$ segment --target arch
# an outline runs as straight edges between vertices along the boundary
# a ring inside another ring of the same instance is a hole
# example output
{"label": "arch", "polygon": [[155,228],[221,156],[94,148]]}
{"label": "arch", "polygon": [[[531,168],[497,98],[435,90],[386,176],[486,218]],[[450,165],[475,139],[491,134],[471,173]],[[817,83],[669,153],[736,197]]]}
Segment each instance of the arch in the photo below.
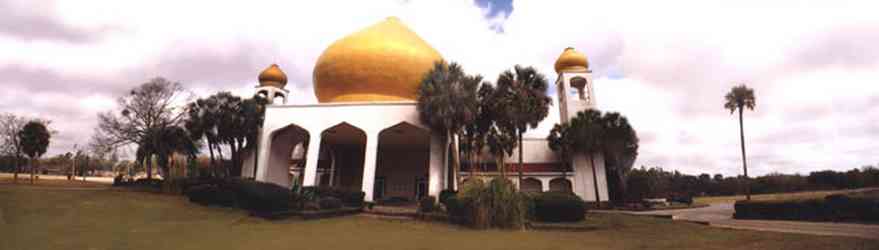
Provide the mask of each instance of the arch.
{"label": "arch", "polygon": [[384,129],[378,133],[377,144],[377,152],[375,176],[376,180],[384,180],[373,182],[377,185],[373,189],[373,196],[376,201],[385,198],[402,198],[413,201],[428,194],[427,188],[430,154],[430,132],[426,129],[407,122],[401,122]]}
{"label": "arch", "polygon": [[307,130],[295,124],[291,124],[283,128],[275,130],[270,133],[270,144],[268,158],[266,161],[266,167],[263,181],[270,182],[284,186],[290,186],[294,184],[294,180],[301,180],[301,174],[297,175],[296,169],[301,169],[304,159],[294,159],[293,154],[294,149],[303,145],[307,145],[310,138],[310,135]]}
{"label": "arch", "polygon": [[521,184],[520,185],[520,190],[523,192],[530,192],[535,193],[542,192],[542,183],[541,181],[534,178],[525,178],[527,179],[523,179]]}
{"label": "arch", "polygon": [[559,178],[552,179],[549,184],[549,190],[553,192],[564,192],[568,193],[572,192],[572,185],[569,179],[559,177]]}
{"label": "arch", "polygon": [[576,90],[578,94],[580,100],[587,100],[586,90],[585,89],[588,83],[588,80],[582,77],[578,76],[577,76],[570,79],[570,87]]}
{"label": "arch", "polygon": [[365,144],[367,139],[367,135],[365,131],[346,122],[343,122],[326,129],[321,132],[321,144],[319,148],[317,163],[318,179],[316,183],[322,186],[337,186],[353,190],[361,190],[365,150]]}

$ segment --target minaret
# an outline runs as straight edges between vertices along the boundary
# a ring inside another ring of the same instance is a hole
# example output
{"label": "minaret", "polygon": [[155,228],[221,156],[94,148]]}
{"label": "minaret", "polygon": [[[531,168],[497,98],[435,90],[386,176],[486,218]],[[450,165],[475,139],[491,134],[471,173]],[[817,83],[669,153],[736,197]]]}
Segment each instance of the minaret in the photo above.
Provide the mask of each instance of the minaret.
{"label": "minaret", "polygon": [[287,75],[279,68],[277,64],[273,64],[261,72],[258,77],[259,84],[256,88],[256,95],[260,95],[267,99],[269,105],[274,104],[274,97],[281,97],[284,105],[287,101],[287,95],[289,91],[284,88],[287,82]]}
{"label": "minaret", "polygon": [[569,47],[564,50],[555,63],[555,70],[559,74],[556,82],[558,91],[560,114],[561,122],[566,123],[580,111],[592,108],[595,108],[595,99],[592,84],[591,70],[589,68],[588,60],[584,54],[577,51],[573,48]]}

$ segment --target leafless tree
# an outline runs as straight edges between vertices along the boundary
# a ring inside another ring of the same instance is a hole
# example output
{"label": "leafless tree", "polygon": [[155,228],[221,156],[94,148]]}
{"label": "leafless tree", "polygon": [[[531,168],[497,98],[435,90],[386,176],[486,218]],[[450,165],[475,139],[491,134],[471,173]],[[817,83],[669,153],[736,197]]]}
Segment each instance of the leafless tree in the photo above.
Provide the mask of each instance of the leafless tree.
{"label": "leafless tree", "polygon": [[2,113],[0,116],[0,142],[3,142],[0,146],[0,153],[13,156],[15,158],[14,177],[16,183],[18,179],[18,174],[20,171],[20,160],[22,157],[22,149],[20,140],[18,135],[25,125],[30,120],[23,117],[10,113]]}
{"label": "leafless tree", "polygon": [[[192,96],[177,82],[172,82],[160,77],[157,77],[133,89],[127,94],[117,100],[119,110],[100,113],[98,130],[93,141],[99,143],[98,147],[114,147],[126,145],[134,145],[141,149],[151,149],[141,152],[147,155],[154,155],[159,152],[155,146],[162,145],[161,136],[155,131],[164,131],[170,128],[180,126],[184,112],[182,107]],[[152,178],[151,157],[145,157],[147,169],[147,178]],[[165,172],[164,166],[160,166],[160,171]]]}

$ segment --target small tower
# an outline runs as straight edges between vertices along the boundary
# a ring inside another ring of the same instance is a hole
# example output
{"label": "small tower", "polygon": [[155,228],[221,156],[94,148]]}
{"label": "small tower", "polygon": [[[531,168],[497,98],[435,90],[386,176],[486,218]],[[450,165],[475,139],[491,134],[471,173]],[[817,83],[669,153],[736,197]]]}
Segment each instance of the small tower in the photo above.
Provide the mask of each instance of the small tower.
{"label": "small tower", "polygon": [[287,75],[279,68],[277,64],[273,64],[261,72],[258,77],[259,84],[256,88],[256,95],[260,95],[267,99],[269,105],[274,104],[274,97],[281,97],[283,105],[287,103],[287,95],[289,91],[284,88],[287,82]]}
{"label": "small tower", "polygon": [[568,47],[561,54],[555,63],[555,69],[558,74],[557,83],[561,122],[566,123],[580,111],[592,108],[595,108],[595,99],[592,84],[591,72],[588,61],[585,55],[575,50],[574,48]]}

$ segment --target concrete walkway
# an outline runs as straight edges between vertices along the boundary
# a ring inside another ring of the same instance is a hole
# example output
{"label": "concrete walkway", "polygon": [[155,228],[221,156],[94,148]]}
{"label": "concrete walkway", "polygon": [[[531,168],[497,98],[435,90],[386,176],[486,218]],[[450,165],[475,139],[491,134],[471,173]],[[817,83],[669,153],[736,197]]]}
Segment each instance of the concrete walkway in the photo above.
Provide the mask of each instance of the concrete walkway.
{"label": "concrete walkway", "polygon": [[733,219],[734,208],[732,203],[720,203],[701,208],[670,210],[651,211],[641,212],[617,211],[617,212],[627,214],[666,217],[676,220],[686,221],[709,225],[715,227],[778,232],[818,235],[845,236],[872,239],[879,239],[879,225],[872,225],[848,223],[816,222],[785,221],[779,220],[741,220]]}

